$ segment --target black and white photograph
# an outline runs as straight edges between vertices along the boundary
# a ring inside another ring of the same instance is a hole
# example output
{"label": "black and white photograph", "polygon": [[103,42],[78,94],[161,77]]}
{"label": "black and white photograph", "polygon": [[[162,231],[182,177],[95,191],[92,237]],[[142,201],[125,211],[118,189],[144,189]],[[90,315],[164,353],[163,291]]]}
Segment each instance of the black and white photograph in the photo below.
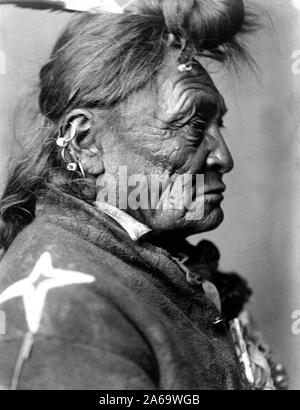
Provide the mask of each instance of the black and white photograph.
{"label": "black and white photograph", "polygon": [[0,390],[94,391],[98,408],[104,405],[130,407],[141,405],[202,405],[202,390],[300,390],[300,0],[0,0]]}

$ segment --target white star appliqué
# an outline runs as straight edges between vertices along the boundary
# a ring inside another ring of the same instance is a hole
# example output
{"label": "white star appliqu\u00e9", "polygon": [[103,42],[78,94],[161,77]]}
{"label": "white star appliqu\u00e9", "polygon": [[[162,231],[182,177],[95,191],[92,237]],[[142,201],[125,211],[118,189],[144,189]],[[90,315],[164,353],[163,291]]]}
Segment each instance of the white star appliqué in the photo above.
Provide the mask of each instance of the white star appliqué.
{"label": "white star appliqu\u00e9", "polygon": [[42,316],[48,291],[53,288],[64,287],[69,285],[82,284],[89,284],[95,282],[95,278],[90,275],[81,273],[74,271],[69,271],[62,269],[55,269],[52,264],[51,255],[46,251],[39,259],[30,275],[26,278],[17,282],[5,290],[0,296],[0,305],[16,297],[23,297],[26,319],[29,330],[32,334],[36,334],[39,329]]}

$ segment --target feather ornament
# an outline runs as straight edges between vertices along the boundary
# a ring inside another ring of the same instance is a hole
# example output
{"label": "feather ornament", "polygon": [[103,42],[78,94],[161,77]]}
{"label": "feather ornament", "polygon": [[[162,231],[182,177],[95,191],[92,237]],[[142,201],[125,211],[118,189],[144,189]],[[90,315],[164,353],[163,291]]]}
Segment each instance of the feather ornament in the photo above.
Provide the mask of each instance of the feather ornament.
{"label": "feather ornament", "polygon": [[14,5],[18,7],[25,8],[44,10],[58,10],[72,12],[88,12],[92,13],[103,12],[108,12],[120,14],[124,12],[124,9],[128,7],[134,1],[110,0],[0,0],[0,5]]}

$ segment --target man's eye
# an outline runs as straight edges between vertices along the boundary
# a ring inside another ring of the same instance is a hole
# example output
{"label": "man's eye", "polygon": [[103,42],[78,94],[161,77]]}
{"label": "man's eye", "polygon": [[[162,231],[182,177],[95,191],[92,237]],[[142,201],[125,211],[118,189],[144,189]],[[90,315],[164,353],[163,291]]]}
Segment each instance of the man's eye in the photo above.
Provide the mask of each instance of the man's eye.
{"label": "man's eye", "polygon": [[208,127],[206,122],[200,119],[195,119],[191,124],[192,133],[194,138],[196,137],[197,138],[202,140]]}
{"label": "man's eye", "polygon": [[189,123],[189,129],[190,129],[188,133],[187,139],[189,143],[190,144],[194,146],[199,146],[201,143],[205,135],[205,133],[207,129],[207,125],[203,120],[199,119],[196,119]]}
{"label": "man's eye", "polygon": [[207,126],[206,122],[200,119],[196,119],[191,122],[191,127],[197,130],[204,132],[207,127]]}

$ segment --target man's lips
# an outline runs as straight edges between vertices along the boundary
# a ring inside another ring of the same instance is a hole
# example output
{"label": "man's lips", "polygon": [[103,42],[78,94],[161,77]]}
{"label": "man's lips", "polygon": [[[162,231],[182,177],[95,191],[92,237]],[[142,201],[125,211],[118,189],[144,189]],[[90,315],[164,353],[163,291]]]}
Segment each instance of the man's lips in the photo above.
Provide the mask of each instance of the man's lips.
{"label": "man's lips", "polygon": [[196,201],[196,200],[201,198],[199,197],[203,197],[204,201],[206,199],[209,201],[216,201],[220,202],[223,201],[224,197],[223,195],[226,189],[225,185],[221,183],[219,183],[219,184],[202,186],[202,188],[197,190],[195,186],[193,188],[192,202]]}
{"label": "man's lips", "polygon": [[193,187],[194,195],[196,196],[200,194],[201,195],[222,195],[226,190],[226,186],[223,184],[217,184],[219,185],[214,185],[206,186],[202,187],[200,191],[198,186],[198,192],[196,192],[196,187]]}
{"label": "man's lips", "polygon": [[221,185],[214,187],[205,188],[204,190],[204,194],[207,195],[222,195],[226,190],[226,186],[222,184],[223,185]]}
{"label": "man's lips", "polygon": [[226,189],[225,185],[219,185],[221,186],[210,188],[209,190],[205,190],[204,193],[204,197],[205,197],[207,201],[212,202],[221,203],[224,199],[224,195],[223,195]]}

